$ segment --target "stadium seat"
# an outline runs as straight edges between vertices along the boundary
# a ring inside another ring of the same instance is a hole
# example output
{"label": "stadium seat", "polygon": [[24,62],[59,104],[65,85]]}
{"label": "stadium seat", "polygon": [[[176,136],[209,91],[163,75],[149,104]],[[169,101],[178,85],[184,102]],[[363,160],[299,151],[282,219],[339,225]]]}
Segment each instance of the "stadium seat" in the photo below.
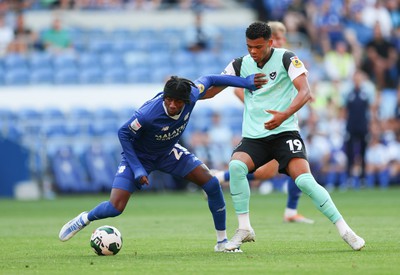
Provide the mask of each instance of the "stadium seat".
{"label": "stadium seat", "polygon": [[68,53],[64,54],[62,54],[58,55],[53,58],[53,66],[55,70],[71,69],[76,70],[77,66],[76,58],[75,55]]}
{"label": "stadium seat", "polygon": [[124,28],[118,28],[118,27],[110,31],[110,39],[111,37],[114,41],[129,40],[134,37],[134,31],[130,30],[132,29]]}
{"label": "stadium seat", "polygon": [[104,192],[108,192],[111,190],[114,176],[116,171],[117,164],[114,159],[111,153],[106,151],[102,145],[98,143],[92,145],[83,153],[83,161],[88,173],[89,180],[93,186]]}
{"label": "stadium seat", "polygon": [[76,61],[77,61],[78,68],[82,70],[88,68],[98,68],[100,64],[99,59],[99,55],[94,53],[92,53],[84,52],[79,55]]}
{"label": "stadium seat", "polygon": [[55,183],[57,190],[61,193],[79,193],[86,192],[91,193],[100,191],[100,188],[91,184],[87,179],[87,175],[81,164],[71,148],[67,146],[62,146],[51,158],[51,169],[54,175]]}
{"label": "stadium seat", "polygon": [[89,41],[88,48],[89,52],[95,53],[98,54],[106,53],[112,51],[112,42],[104,38],[100,38],[93,40]]}
{"label": "stadium seat", "polygon": [[63,85],[78,84],[79,82],[79,73],[76,68],[63,68],[65,69],[60,69],[55,72],[54,77],[54,83],[56,84]]}
{"label": "stadium seat", "polygon": [[186,66],[192,64],[195,59],[194,54],[189,52],[185,50],[181,50],[177,52],[172,60],[172,61],[176,68]]}
{"label": "stadium seat", "polygon": [[103,77],[101,69],[99,67],[95,67],[89,68],[90,67],[83,69],[80,70],[79,75],[79,80],[81,84],[98,84],[103,83]]}
{"label": "stadium seat", "polygon": [[231,106],[224,106],[223,108],[219,109],[221,116],[221,122],[229,126],[235,134],[241,134],[243,117],[243,111],[244,111],[243,107]]}
{"label": "stadium seat", "polygon": [[151,76],[152,72],[150,68],[148,67],[138,67],[136,68],[127,68],[126,71],[126,79],[128,83],[135,83],[133,84],[142,83],[151,83]]}
{"label": "stadium seat", "polygon": [[212,119],[213,109],[210,107],[202,106],[201,108],[197,108],[193,110],[192,115],[192,117],[189,123],[190,125],[191,130],[200,131],[206,131],[211,124],[212,124]]}
{"label": "stadium seat", "polygon": [[100,107],[96,109],[93,111],[94,120],[103,121],[109,120],[113,121],[117,121],[118,119],[118,113],[114,110],[110,108],[106,107]]}
{"label": "stadium seat", "polygon": [[7,85],[25,85],[29,84],[30,78],[29,72],[27,68],[22,67],[20,68],[16,68],[7,70],[4,75],[4,84]]}
{"label": "stadium seat", "polygon": [[166,66],[158,66],[160,67],[155,67],[152,72],[150,78],[151,76],[151,82],[154,83],[163,83],[171,76],[175,74],[173,68]]}
{"label": "stadium seat", "polygon": [[31,70],[30,75],[30,80],[29,80],[31,84],[54,84],[53,71],[51,68],[38,68],[36,69]]}
{"label": "stadium seat", "polygon": [[116,53],[124,54],[128,52],[134,51],[138,49],[135,42],[131,40],[127,40],[123,39],[125,40],[116,40],[112,45],[112,51]]}
{"label": "stadium seat", "polygon": [[3,60],[3,65],[6,71],[7,70],[20,69],[20,70],[29,68],[28,67],[28,63],[27,60],[23,55],[15,54],[9,54],[5,56]]}
{"label": "stadium seat", "polygon": [[126,78],[126,72],[124,68],[118,67],[113,67],[109,68],[105,68],[103,72],[103,77],[104,83],[110,83],[114,84],[116,83],[120,84],[122,83],[126,83],[127,79]]}
{"label": "stadium seat", "polygon": [[116,68],[123,68],[124,66],[123,58],[122,58],[121,54],[112,52],[107,52],[109,53],[103,53],[100,57],[100,62],[103,69]]}
{"label": "stadium seat", "polygon": [[29,67],[31,70],[46,69],[51,70],[52,68],[52,57],[49,53],[43,52],[37,52],[33,53],[32,53],[28,59],[28,63]]}
{"label": "stadium seat", "polygon": [[125,65],[127,68],[131,68],[133,70],[136,68],[148,67],[148,55],[146,52],[136,51],[132,51],[125,54],[124,54],[123,58]]}

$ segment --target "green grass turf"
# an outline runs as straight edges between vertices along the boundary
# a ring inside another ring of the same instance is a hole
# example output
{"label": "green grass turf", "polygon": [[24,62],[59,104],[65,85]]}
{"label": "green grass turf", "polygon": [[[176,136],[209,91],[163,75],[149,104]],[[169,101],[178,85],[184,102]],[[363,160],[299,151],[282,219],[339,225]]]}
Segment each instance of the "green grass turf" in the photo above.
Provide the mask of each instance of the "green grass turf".
{"label": "green grass turf", "polygon": [[[118,217],[94,222],[67,242],[59,242],[58,232],[64,223],[84,210],[89,210],[102,201],[108,199],[108,196],[86,196],[60,197],[54,200],[26,201],[0,200],[0,274],[247,274],[400,274],[400,188],[392,188],[386,191],[370,190],[335,192],[331,194],[334,201],[350,226],[366,240],[367,246],[360,252],[352,251],[350,247],[341,240],[334,225],[315,209],[310,199],[304,195],[300,201],[299,211],[317,222],[313,225],[301,224],[286,224],[281,221],[286,199],[286,194],[276,193],[265,196],[253,192],[251,203],[251,221],[257,235],[257,242],[247,243],[242,246],[243,253],[214,253],[215,233],[206,201],[201,193],[139,193],[133,195],[124,213]],[[117,256],[96,256],[89,246],[90,235],[95,228],[107,224],[117,227],[123,235],[123,248]],[[229,194],[226,194],[229,238],[234,233],[237,223]]]}

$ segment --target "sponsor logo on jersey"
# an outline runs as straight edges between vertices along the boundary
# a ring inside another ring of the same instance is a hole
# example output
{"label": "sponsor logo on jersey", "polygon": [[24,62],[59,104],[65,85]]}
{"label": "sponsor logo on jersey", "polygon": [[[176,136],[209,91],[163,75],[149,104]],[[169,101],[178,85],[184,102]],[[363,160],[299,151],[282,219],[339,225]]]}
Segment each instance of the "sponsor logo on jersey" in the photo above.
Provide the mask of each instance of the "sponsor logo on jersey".
{"label": "sponsor logo on jersey", "polygon": [[165,126],[160,130],[163,131],[167,131],[169,128],[169,126]]}
{"label": "sponsor logo on jersey", "polygon": [[132,132],[136,133],[136,131],[137,131],[142,127],[137,118],[131,122],[129,126],[129,128]]}
{"label": "sponsor logo on jersey", "polygon": [[275,70],[273,73],[272,71],[269,75],[270,79],[273,80],[276,78],[277,74],[277,73]]}
{"label": "sponsor logo on jersey", "polygon": [[295,68],[299,68],[303,66],[302,62],[301,62],[297,56],[294,56],[290,58],[292,63],[293,64]]}
{"label": "sponsor logo on jersey", "polygon": [[156,134],[155,137],[156,140],[159,141],[165,141],[173,139],[177,137],[180,137],[183,132],[184,131],[186,127],[188,122],[185,122],[185,123],[176,129],[175,129],[170,132],[165,133],[160,135]]}
{"label": "sponsor logo on jersey", "polygon": [[199,88],[199,93],[202,94],[204,92],[205,88],[203,84],[197,84],[198,90]]}

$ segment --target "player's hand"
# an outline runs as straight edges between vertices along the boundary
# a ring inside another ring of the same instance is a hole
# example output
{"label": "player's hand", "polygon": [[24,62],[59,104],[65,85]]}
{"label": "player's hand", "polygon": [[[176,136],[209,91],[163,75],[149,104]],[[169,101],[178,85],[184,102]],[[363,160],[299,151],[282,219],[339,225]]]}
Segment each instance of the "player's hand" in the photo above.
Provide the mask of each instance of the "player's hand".
{"label": "player's hand", "polygon": [[149,185],[149,181],[147,176],[142,176],[139,181],[140,184],[143,185]]}
{"label": "player's hand", "polygon": [[265,78],[266,75],[262,73],[256,73],[258,74],[253,74],[245,78],[251,83],[250,91],[251,90],[256,90],[260,88],[268,82],[268,79]]}
{"label": "player's hand", "polygon": [[288,119],[287,118],[285,114],[285,113],[274,110],[264,110],[267,112],[273,115],[272,119],[264,123],[264,128],[268,130],[272,130],[280,126],[284,120]]}

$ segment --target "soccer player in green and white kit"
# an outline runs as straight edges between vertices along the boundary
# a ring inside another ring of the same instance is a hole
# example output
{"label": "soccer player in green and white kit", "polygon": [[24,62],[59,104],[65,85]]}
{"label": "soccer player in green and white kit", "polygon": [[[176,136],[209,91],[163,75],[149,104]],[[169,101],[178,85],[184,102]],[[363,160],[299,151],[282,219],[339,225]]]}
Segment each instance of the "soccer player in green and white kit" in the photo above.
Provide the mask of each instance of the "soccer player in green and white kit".
{"label": "soccer player in green and white kit", "polygon": [[[234,235],[225,247],[225,251],[240,251],[241,243],[255,241],[255,234],[250,222],[249,212],[250,188],[246,175],[273,159],[277,160],[279,164],[279,172],[289,175],[300,189],[311,198],[316,208],[335,224],[343,240],[355,250],[359,250],[364,247],[365,241],[355,233],[347,224],[333,202],[328,192],[320,185],[316,181],[311,173],[304,144],[299,132],[296,112],[310,100],[311,95],[307,77],[308,72],[303,64],[295,54],[283,48],[272,48],[271,29],[267,23],[261,22],[254,22],[246,29],[246,41],[249,54],[233,60],[225,69],[224,74],[246,77],[251,74],[258,73],[264,73],[268,79],[268,83],[258,90],[253,91],[245,90],[244,101],[245,106],[243,118],[242,136],[243,138],[234,150],[229,166],[230,180],[230,190],[239,225]],[[220,92],[223,88],[213,87],[207,93],[212,96]]]}

